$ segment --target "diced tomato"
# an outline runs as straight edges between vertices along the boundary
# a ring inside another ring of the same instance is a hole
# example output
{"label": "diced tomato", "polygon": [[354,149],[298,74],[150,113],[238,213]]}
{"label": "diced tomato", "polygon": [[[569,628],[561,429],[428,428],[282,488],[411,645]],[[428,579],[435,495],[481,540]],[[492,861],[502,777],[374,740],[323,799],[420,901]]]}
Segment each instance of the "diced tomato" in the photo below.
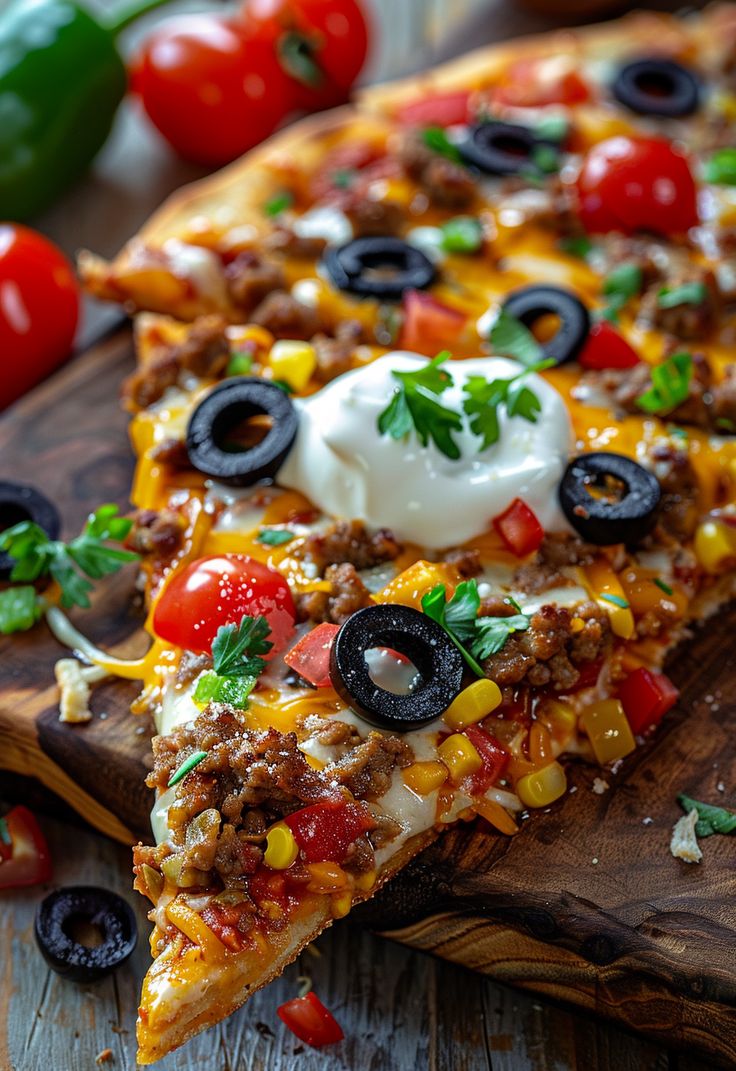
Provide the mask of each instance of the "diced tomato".
{"label": "diced tomato", "polygon": [[599,370],[611,368],[620,369],[632,367],[640,363],[640,358],[634,349],[612,325],[607,320],[602,320],[591,327],[586,343],[578,359],[583,368]]}
{"label": "diced tomato", "polygon": [[510,551],[518,557],[523,557],[537,550],[541,544],[544,537],[544,530],[534,513],[520,498],[516,498],[507,509],[493,520],[493,525]]}
{"label": "diced tomato", "polygon": [[11,809],[0,821],[0,889],[24,887],[49,881],[52,873],[51,859],[47,843],[33,814],[25,806],[19,805]]}
{"label": "diced tomato", "polygon": [[351,844],[363,833],[375,827],[375,823],[365,803],[338,801],[315,804],[286,816],[284,820],[291,830],[308,863],[330,861],[342,863]]}
{"label": "diced tomato", "polygon": [[344,1033],[335,1019],[312,991],[303,996],[287,1002],[277,1008],[277,1014],[289,1029],[304,1043],[316,1048],[343,1040]]}
{"label": "diced tomato", "polygon": [[679,691],[666,675],[641,667],[628,676],[619,687],[618,695],[631,728],[635,734],[641,734],[659,724],[665,713],[670,710],[679,697]]}
{"label": "diced tomato", "polygon": [[252,903],[248,900],[241,904],[231,904],[211,903],[202,910],[201,915],[203,921],[225,946],[235,952],[241,951],[248,942],[248,927],[241,929],[239,924],[244,914],[252,912]]}
{"label": "diced tomato", "polygon": [[248,879],[248,891],[253,900],[258,904],[267,901],[274,902],[285,909],[287,901],[286,881],[284,875],[263,867]]}
{"label": "diced tomato", "polygon": [[640,230],[658,233],[665,236],[683,234],[698,223],[698,218],[695,182],[687,158],[664,138],[638,138],[616,136],[598,143],[589,152],[582,166],[577,184],[580,217],[586,230],[592,233],[620,232],[630,234]]}
{"label": "diced tomato", "polygon": [[467,122],[469,118],[469,109],[470,91],[457,91],[433,95],[416,100],[404,105],[399,109],[397,117],[400,122],[406,125],[437,126],[446,127]]}
{"label": "diced tomato", "polygon": [[588,101],[591,96],[590,88],[575,68],[574,61],[567,62],[556,56],[533,59],[522,59],[513,64],[505,74],[503,83],[494,90],[493,99],[497,103],[514,107],[541,107],[553,104],[571,105]]}
{"label": "diced tomato", "polygon": [[483,762],[482,767],[465,779],[461,788],[470,795],[480,795],[485,792],[503,776],[511,757],[508,751],[488,732],[479,726],[475,725],[466,728],[464,732],[478,752]]}
{"label": "diced tomato", "polygon": [[284,662],[308,682],[318,688],[332,686],[329,672],[330,652],[335,636],[339,630],[339,626],[325,622],[312,629],[284,656]]}
{"label": "diced tomato", "polygon": [[430,295],[420,291],[410,290],[405,293],[403,300],[403,310],[404,320],[399,340],[399,346],[404,349],[432,356],[442,349],[452,347],[464,329],[467,319],[465,314],[441,303]]}
{"label": "diced tomato", "polygon": [[573,694],[586,688],[592,687],[598,680],[603,664],[603,659],[596,659],[596,660],[584,663],[577,667],[579,674],[578,680],[574,686],[566,689],[564,694]]}

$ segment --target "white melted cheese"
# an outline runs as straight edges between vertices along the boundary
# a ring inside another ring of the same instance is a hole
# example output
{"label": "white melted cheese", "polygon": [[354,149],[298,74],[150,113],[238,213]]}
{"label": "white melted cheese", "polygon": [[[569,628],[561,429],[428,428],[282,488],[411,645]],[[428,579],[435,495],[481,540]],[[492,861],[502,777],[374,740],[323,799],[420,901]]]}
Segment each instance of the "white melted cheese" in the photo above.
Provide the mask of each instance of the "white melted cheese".
{"label": "white melted cheese", "polygon": [[228,300],[221,261],[215,253],[203,247],[183,242],[175,238],[170,238],[161,247],[166,256],[173,274],[191,282],[201,296],[209,299],[218,306],[226,304]]}
{"label": "white melted cheese", "polygon": [[[481,452],[479,438],[470,431],[466,420],[455,438],[462,454],[458,461],[446,457],[431,443],[423,448],[414,431],[400,441],[378,432],[378,416],[389,404],[398,385],[391,371],[417,371],[427,360],[412,353],[395,352],[340,377],[314,395],[296,401],[301,416],[296,443],[277,476],[278,484],[300,491],[326,513],[362,519],[374,527],[389,526],[399,538],[433,548],[464,542],[487,530],[493,518],[504,511],[517,496],[523,498],[547,531],[567,528],[557,502],[556,489],[566,464],[573,438],[569,418],[562,396],[542,378],[530,373],[527,383],[542,403],[536,424],[499,412],[500,440]],[[501,357],[448,361],[444,366],[455,382],[441,395],[444,407],[462,412],[463,384],[472,375],[490,380],[518,375],[521,366]]]}
{"label": "white melted cheese", "polygon": [[333,206],[315,206],[293,222],[293,230],[296,235],[303,238],[323,238],[329,243],[335,245],[341,245],[351,240],[353,236],[352,224],[346,215],[340,210]]}

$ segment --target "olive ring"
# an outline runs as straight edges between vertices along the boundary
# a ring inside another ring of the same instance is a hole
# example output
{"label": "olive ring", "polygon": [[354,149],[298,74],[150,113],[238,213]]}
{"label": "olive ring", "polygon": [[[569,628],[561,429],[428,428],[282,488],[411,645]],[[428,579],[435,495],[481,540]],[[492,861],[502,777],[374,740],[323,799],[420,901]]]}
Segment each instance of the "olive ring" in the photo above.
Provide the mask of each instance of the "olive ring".
{"label": "olive ring", "polygon": [[[352,614],[337,633],[330,652],[330,676],[335,689],[344,701],[366,721],[380,728],[403,732],[419,727],[440,717],[460,691],[464,665],[462,657],[441,626],[430,617],[413,608],[392,604],[382,604],[367,607]],[[420,682],[410,694],[402,695],[380,688],[371,677],[364,653],[376,647],[388,647],[409,658],[419,672]]]}
{"label": "olive ring", "polygon": [[[32,486],[8,481],[0,481],[0,532],[24,521],[33,522],[43,529],[51,540],[57,539],[60,531],[61,523],[59,513],[55,505],[43,494]],[[8,579],[15,564],[14,559],[5,551],[0,553],[0,579]]]}
{"label": "olive ring", "polygon": [[690,115],[697,110],[700,100],[700,84],[693,72],[679,63],[662,57],[649,57],[631,61],[620,68],[611,87],[613,95],[620,103],[639,114],[676,118]]}
{"label": "olive ring", "polygon": [[556,149],[560,147],[554,142],[541,138],[530,128],[522,125],[495,121],[489,121],[470,127],[466,139],[459,144],[458,148],[465,163],[472,166],[485,173],[495,175],[513,175],[531,169],[536,172],[535,153],[542,146]]}
{"label": "olive ring", "polygon": [[586,342],[590,329],[590,315],[584,304],[571,291],[551,285],[531,285],[512,292],[503,305],[504,311],[530,328],[545,315],[556,315],[561,323],[554,336],[540,346],[543,359],[552,360],[557,366],[576,358]]}
{"label": "olive ring", "polygon": [[323,265],[335,286],[362,296],[386,300],[399,300],[406,290],[424,289],[432,283],[436,276],[436,267],[422,251],[401,239],[393,237],[361,237],[337,247],[328,246],[323,256]]}
{"label": "olive ring", "polygon": [[[137,927],[134,913],[128,903],[120,896],[108,890],[91,886],[71,886],[54,891],[41,902],[35,915],[34,932],[38,946],[45,960],[54,971],[73,981],[85,983],[99,980],[126,960],[134,950],[137,940]],[[102,937],[101,943],[92,947],[82,943],[74,936],[74,926],[85,924],[99,931]]]}
{"label": "olive ring", "polygon": [[[584,540],[595,545],[636,544],[647,535],[654,525],[661,494],[659,482],[653,474],[631,459],[615,453],[600,452],[581,455],[568,464],[559,486],[559,501],[567,520]],[[623,493],[613,501],[604,495],[595,497],[589,493],[588,487],[605,488],[607,478],[611,478],[623,485]]]}
{"label": "olive ring", "polygon": [[[274,383],[258,378],[240,377],[227,380],[213,389],[194,410],[187,427],[186,448],[191,464],[199,471],[223,483],[240,486],[247,486],[276,473],[292,447],[298,430],[298,413],[287,393]],[[250,448],[229,450],[225,446],[228,433],[252,416],[268,416],[272,423],[264,438]]]}

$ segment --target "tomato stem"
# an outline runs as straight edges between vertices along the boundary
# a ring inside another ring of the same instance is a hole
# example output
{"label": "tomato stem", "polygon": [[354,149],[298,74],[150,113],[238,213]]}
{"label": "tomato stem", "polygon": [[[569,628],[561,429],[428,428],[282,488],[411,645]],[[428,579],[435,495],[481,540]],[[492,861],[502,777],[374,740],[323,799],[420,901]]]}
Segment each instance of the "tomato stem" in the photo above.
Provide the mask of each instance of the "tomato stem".
{"label": "tomato stem", "polygon": [[128,0],[116,13],[114,17],[100,20],[111,35],[115,38],[130,25],[143,15],[169,2],[169,0]]}
{"label": "tomato stem", "polygon": [[281,35],[276,46],[280,63],[285,72],[298,81],[312,88],[318,88],[324,81],[324,73],[315,58],[315,51],[312,41],[305,35],[296,31],[287,31]]}

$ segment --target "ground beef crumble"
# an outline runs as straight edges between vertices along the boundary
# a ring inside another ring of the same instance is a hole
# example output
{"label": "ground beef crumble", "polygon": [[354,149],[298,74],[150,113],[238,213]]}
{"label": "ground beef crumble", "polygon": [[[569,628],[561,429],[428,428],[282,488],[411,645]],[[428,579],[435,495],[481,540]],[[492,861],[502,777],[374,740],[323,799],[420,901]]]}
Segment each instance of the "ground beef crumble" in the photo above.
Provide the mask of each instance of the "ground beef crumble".
{"label": "ground beef crumble", "polygon": [[329,622],[341,625],[356,611],[370,604],[370,595],[353,564],[347,562],[328,566],[323,578],[331,584],[331,592],[315,591],[297,595],[295,600],[297,608],[298,620],[303,621],[310,620],[316,623]]}
{"label": "ground beef crumble", "polygon": [[196,320],[184,340],[178,343],[163,346],[150,363],[138,369],[124,381],[122,393],[123,400],[127,407],[133,411],[146,408],[160,399],[168,388],[176,385],[182,372],[188,372],[200,378],[217,377],[223,373],[229,358],[229,347],[225,333],[227,323],[220,315],[203,316]]}
{"label": "ground beef crumble", "polygon": [[359,569],[366,569],[395,559],[401,553],[402,547],[388,529],[379,529],[372,533],[361,520],[337,521],[324,531],[310,535],[295,553],[296,556],[314,563],[321,576],[329,565],[348,563]]}
{"label": "ground beef crumble", "polygon": [[158,511],[147,509],[139,509],[132,515],[133,525],[125,541],[125,546],[144,557],[169,560],[180,550],[187,525],[185,518],[173,510],[165,509]]}
{"label": "ground beef crumble", "polygon": [[428,147],[422,137],[421,132],[412,130],[402,135],[397,152],[398,158],[407,174],[416,181],[434,204],[450,208],[467,208],[473,200],[476,192],[475,182],[466,168],[438,154]]}

